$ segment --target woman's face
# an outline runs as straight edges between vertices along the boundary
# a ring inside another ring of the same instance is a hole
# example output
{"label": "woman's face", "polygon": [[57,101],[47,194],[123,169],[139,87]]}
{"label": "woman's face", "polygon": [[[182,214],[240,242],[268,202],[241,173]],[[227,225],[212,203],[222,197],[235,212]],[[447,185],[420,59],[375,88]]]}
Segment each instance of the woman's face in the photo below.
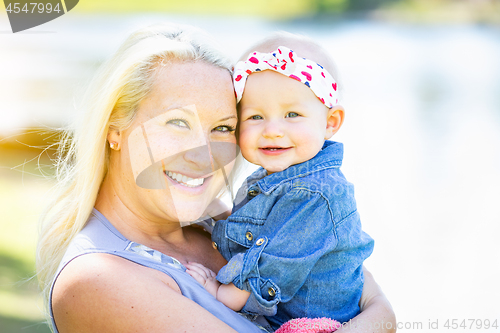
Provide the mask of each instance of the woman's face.
{"label": "woman's face", "polygon": [[165,220],[175,222],[191,222],[203,216],[207,207],[226,184],[237,153],[236,140],[234,130],[237,123],[235,100],[231,78],[229,72],[202,61],[196,62],[172,63],[160,68],[153,90],[139,105],[135,120],[129,128],[121,133],[121,152],[118,163],[111,164],[111,168],[119,169],[119,178],[115,183],[121,182],[123,189],[116,192],[131,211],[150,220]]}

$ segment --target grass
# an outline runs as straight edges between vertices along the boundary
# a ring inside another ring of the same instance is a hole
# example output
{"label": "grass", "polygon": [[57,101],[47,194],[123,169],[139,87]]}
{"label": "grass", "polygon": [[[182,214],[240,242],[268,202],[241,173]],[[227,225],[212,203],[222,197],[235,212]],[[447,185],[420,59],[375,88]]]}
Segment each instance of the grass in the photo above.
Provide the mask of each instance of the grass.
{"label": "grass", "polygon": [[[51,186],[51,182],[41,176],[37,166],[37,162],[33,161],[23,165],[24,162],[36,157],[40,150],[17,144],[12,141],[0,140],[0,284],[0,332],[5,333],[33,332],[46,333],[51,332],[43,320],[42,303],[35,276],[35,254],[38,216],[43,208],[43,199],[45,194]],[[40,161],[47,164],[49,159],[45,157]]]}

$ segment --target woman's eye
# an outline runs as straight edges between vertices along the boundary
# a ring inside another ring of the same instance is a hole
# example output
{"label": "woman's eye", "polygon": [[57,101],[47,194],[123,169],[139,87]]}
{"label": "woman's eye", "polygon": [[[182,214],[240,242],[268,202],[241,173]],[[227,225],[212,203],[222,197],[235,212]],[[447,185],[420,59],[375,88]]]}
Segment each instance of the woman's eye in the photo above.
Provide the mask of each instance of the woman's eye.
{"label": "woman's eye", "polygon": [[226,132],[224,133],[230,132],[234,132],[235,130],[235,128],[231,126],[227,125],[222,125],[214,128],[213,131],[222,132]]}
{"label": "woman's eye", "polygon": [[291,118],[298,117],[299,115],[298,113],[294,112],[290,112],[284,117],[287,118]]}
{"label": "woman's eye", "polygon": [[253,115],[255,116],[251,116],[249,119],[255,120],[259,120],[263,119],[262,116],[258,115]]}
{"label": "woman's eye", "polygon": [[182,119],[172,119],[167,122],[167,124],[171,124],[179,127],[188,128],[188,129],[190,128],[188,122]]}

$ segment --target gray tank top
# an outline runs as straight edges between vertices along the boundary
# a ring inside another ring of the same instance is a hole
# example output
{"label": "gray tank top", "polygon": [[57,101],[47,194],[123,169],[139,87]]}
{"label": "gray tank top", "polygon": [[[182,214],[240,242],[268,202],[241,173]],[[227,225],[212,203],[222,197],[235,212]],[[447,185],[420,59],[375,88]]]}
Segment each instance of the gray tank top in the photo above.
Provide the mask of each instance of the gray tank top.
{"label": "gray tank top", "polygon": [[52,292],[55,281],[66,265],[73,259],[82,255],[94,253],[105,253],[115,255],[126,259],[143,266],[158,270],[168,275],[175,280],[184,296],[190,299],[198,304],[238,332],[245,333],[259,333],[266,332],[271,329],[263,317],[256,318],[254,323],[243,316],[226,307],[205,290],[201,285],[185,272],[185,268],[180,262],[173,258],[127,239],[98,211],[94,209],[86,225],[78,235],[71,242],[62,260],[51,288],[50,297],[50,311],[54,333],[58,333],[52,313]]}

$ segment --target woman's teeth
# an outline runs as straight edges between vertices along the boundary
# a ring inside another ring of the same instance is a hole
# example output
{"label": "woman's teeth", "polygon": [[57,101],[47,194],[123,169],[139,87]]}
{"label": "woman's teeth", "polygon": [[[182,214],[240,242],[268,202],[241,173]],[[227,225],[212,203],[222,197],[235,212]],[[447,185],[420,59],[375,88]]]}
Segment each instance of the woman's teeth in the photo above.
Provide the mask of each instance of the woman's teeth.
{"label": "woman's teeth", "polygon": [[175,180],[182,185],[189,187],[196,187],[201,186],[204,182],[205,178],[200,178],[194,179],[181,174],[170,172],[172,171],[166,171],[166,174],[171,178]]}

